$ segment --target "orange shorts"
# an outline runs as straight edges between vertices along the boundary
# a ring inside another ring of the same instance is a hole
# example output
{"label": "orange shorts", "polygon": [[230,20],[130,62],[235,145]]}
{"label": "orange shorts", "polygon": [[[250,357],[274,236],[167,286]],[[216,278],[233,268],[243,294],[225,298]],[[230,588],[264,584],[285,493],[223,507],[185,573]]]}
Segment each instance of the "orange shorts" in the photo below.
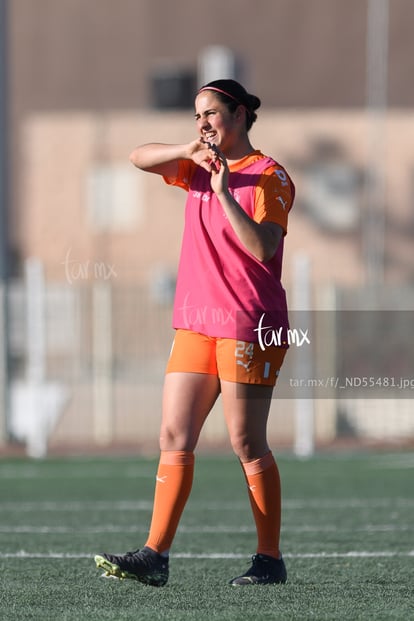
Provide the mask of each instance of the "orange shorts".
{"label": "orange shorts", "polygon": [[217,375],[220,379],[232,382],[275,386],[287,349],[275,346],[267,348],[263,351],[258,344],[227,338],[210,337],[184,329],[177,329],[167,367],[166,373],[179,372],[186,372],[201,373]]}

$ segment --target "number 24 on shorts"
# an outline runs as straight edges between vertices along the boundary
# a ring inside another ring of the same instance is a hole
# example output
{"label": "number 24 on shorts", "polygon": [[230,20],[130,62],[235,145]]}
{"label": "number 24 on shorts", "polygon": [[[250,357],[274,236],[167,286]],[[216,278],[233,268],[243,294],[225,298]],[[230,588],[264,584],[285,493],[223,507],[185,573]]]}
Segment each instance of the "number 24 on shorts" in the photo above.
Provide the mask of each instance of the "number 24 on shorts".
{"label": "number 24 on shorts", "polygon": [[235,356],[237,359],[237,364],[243,366],[247,371],[252,361],[254,354],[254,343],[251,343],[243,341],[236,341]]}

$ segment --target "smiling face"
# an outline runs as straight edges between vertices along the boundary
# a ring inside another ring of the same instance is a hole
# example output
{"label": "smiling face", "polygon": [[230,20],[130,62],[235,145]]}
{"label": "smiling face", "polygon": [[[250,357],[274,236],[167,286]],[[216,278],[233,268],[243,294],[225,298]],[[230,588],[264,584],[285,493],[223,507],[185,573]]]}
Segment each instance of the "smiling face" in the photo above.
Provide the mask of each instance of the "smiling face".
{"label": "smiling face", "polygon": [[245,140],[246,136],[244,116],[245,112],[243,106],[238,106],[234,112],[231,112],[226,105],[215,96],[214,92],[206,90],[202,92],[196,97],[195,104],[195,117],[199,133],[205,140],[214,144],[224,153],[228,156],[240,142]]}

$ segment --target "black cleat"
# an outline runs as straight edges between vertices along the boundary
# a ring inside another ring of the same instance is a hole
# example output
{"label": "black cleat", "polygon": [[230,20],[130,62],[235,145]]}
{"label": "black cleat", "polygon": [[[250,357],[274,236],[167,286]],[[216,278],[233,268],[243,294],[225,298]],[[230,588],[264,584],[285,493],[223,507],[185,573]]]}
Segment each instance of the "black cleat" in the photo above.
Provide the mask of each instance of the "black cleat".
{"label": "black cleat", "polygon": [[236,586],[241,586],[253,584],[265,585],[268,584],[281,584],[286,582],[287,578],[287,573],[283,558],[278,559],[262,554],[257,554],[252,557],[252,565],[246,573],[241,576],[237,577],[230,581],[230,584]]}
{"label": "black cleat", "polygon": [[145,547],[140,550],[129,552],[124,555],[118,555],[104,554],[95,556],[95,561],[97,568],[103,568],[106,577],[115,577],[121,579],[131,579],[136,580],[146,585],[157,586],[163,586],[167,583],[169,574],[169,562],[168,558],[162,556],[148,547]]}

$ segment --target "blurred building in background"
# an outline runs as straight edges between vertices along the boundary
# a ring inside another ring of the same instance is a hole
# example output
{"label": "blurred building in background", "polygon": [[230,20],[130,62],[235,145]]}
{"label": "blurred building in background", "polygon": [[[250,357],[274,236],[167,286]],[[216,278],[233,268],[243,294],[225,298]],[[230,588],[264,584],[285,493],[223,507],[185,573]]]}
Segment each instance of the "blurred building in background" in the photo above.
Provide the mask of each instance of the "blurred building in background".
{"label": "blurred building in background", "polygon": [[[150,141],[185,142],[194,138],[193,100],[196,87],[218,77],[235,77],[263,99],[258,120],[251,132],[253,145],[285,164],[297,184],[297,197],[287,240],[284,279],[292,307],[314,312],[356,310],[386,311],[391,332],[400,312],[411,310],[414,303],[412,245],[414,226],[414,89],[410,78],[414,46],[410,27],[414,19],[414,4],[409,0],[263,0],[254,5],[244,0],[200,2],[149,0],[16,0],[3,2],[6,8],[7,70],[1,95],[7,99],[8,137],[8,212],[7,293],[7,383],[9,397],[3,408],[3,445],[12,440],[28,444],[32,455],[51,450],[136,446],[142,450],[155,450],[160,413],[162,376],[172,337],[171,308],[183,220],[184,192],[164,185],[161,179],[134,170],[127,157],[136,144]],[[308,443],[328,444],[343,438],[368,442],[414,438],[410,399],[341,399],[338,392],[301,407],[306,400],[292,392],[275,401],[270,432],[280,444],[293,446],[304,414],[309,423]],[[207,445],[221,446],[226,440],[222,417],[213,414],[203,436]],[[333,378],[337,374],[341,352],[335,352],[329,370]],[[317,351],[306,372],[318,376]]]}

